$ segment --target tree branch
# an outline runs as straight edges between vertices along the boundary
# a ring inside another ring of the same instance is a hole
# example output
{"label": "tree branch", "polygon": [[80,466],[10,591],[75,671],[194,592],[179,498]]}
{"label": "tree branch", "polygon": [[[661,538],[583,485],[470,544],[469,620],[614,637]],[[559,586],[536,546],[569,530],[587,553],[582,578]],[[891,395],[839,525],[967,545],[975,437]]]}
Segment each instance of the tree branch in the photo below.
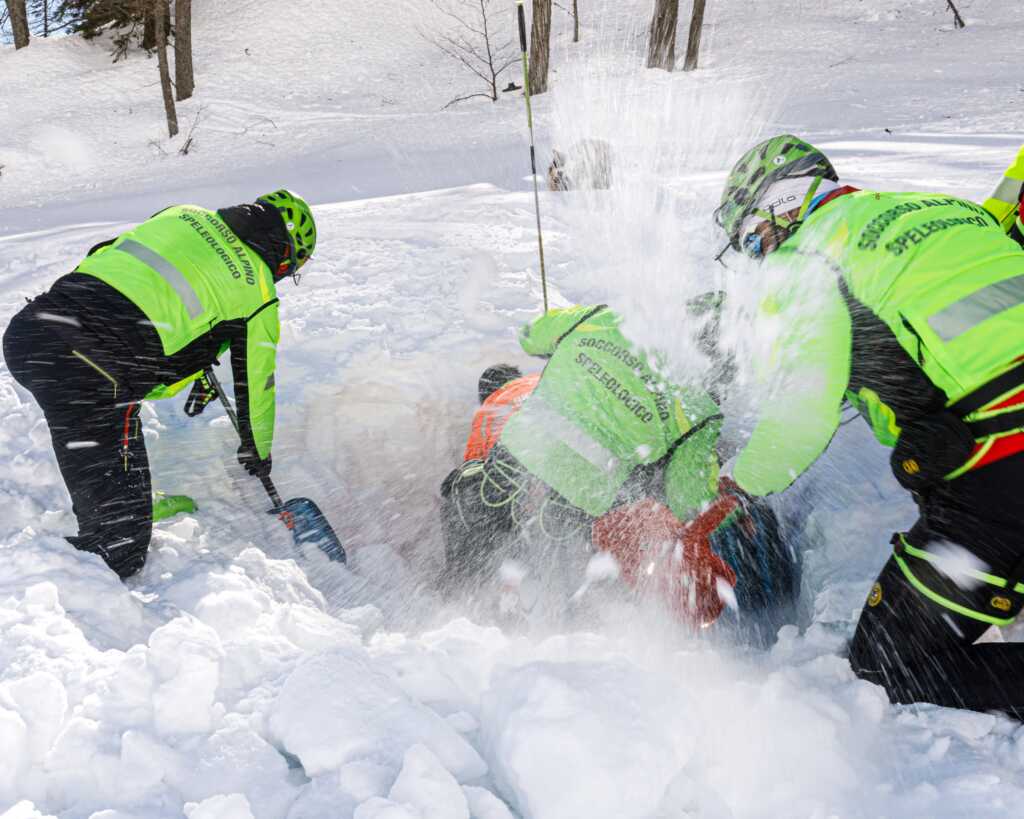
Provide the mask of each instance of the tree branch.
{"label": "tree branch", "polygon": [[454,98],[445,105],[441,110],[445,110],[451,106],[459,102],[478,97],[484,97],[488,99],[493,99],[489,93],[479,92],[463,96]]}

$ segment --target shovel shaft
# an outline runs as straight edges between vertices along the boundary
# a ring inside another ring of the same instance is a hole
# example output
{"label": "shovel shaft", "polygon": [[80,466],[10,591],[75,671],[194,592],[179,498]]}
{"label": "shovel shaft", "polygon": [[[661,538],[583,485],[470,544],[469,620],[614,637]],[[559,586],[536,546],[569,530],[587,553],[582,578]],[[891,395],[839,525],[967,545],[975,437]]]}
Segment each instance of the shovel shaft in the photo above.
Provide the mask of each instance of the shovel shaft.
{"label": "shovel shaft", "polygon": [[[324,553],[330,560],[344,564],[347,560],[347,554],[340,540],[319,508],[311,500],[304,498],[294,498],[284,503],[269,475],[261,475],[261,482],[273,505],[272,513],[276,515],[291,533],[292,537],[300,551],[308,544],[314,545]],[[228,400],[212,368],[208,367],[204,372],[216,392],[235,430],[239,433],[239,422],[234,409]]]}
{"label": "shovel shaft", "polygon": [[[236,432],[240,433],[238,417],[227,397],[212,367],[206,367],[205,375],[216,392]],[[265,490],[272,501],[275,512],[281,510],[284,505],[272,480],[269,475],[261,475],[261,481]]]}

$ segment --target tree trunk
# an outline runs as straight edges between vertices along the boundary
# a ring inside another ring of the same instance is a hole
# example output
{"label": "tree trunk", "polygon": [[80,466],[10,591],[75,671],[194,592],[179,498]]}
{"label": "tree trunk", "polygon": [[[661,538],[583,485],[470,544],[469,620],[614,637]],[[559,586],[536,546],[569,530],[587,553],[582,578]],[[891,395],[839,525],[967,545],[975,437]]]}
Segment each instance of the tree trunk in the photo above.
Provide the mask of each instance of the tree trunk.
{"label": "tree trunk", "polygon": [[157,47],[159,39],[157,20],[157,6],[162,5],[161,23],[164,32],[163,39],[165,45],[170,27],[170,10],[168,2],[160,3],[143,0],[145,8],[142,44],[143,49],[150,51]]}
{"label": "tree trunk", "polygon": [[13,33],[15,48],[18,49],[25,47],[29,44],[29,34],[28,19],[26,7],[26,0],[6,0]]}
{"label": "tree trunk", "polygon": [[188,99],[193,95],[194,85],[191,33],[191,0],[175,0],[175,27],[174,38],[176,96],[179,101]]}
{"label": "tree trunk", "polygon": [[691,71],[697,67],[705,6],[705,0],[693,0],[693,7],[687,44],[687,49],[683,67],[683,71]]}
{"label": "tree trunk", "polygon": [[548,77],[552,0],[533,0],[529,69],[529,82],[531,95],[541,94],[548,90]]}
{"label": "tree trunk", "polygon": [[47,39],[49,35],[49,0],[43,0],[41,7],[43,29],[42,30],[42,36]]}
{"label": "tree trunk", "polygon": [[178,127],[176,111],[167,55],[167,34],[165,26],[165,15],[169,15],[168,0],[153,0],[152,16],[154,20],[155,36],[160,78],[165,110],[170,138],[178,134]]}
{"label": "tree trunk", "polygon": [[572,12],[573,16],[573,42],[575,43],[579,42],[579,23],[578,0],[573,0]]}
{"label": "tree trunk", "polygon": [[651,22],[647,68],[661,68],[667,71],[672,71],[674,67],[675,57],[676,30],[678,18],[678,0],[656,0],[654,14]]}

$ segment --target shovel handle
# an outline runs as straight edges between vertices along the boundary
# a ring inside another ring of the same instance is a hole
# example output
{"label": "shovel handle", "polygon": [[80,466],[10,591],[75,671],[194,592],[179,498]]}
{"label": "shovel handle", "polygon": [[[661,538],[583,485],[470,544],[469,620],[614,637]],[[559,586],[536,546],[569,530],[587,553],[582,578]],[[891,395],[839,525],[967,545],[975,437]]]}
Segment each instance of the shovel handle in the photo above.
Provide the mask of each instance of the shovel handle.
{"label": "shovel handle", "polygon": [[[284,505],[274,484],[269,475],[261,475],[261,482],[273,504],[273,512],[277,513],[288,529],[293,529],[294,523],[291,513],[284,509]],[[205,375],[214,388],[236,432],[240,434],[239,421],[236,413],[229,401],[212,367],[207,367],[204,371]]]}

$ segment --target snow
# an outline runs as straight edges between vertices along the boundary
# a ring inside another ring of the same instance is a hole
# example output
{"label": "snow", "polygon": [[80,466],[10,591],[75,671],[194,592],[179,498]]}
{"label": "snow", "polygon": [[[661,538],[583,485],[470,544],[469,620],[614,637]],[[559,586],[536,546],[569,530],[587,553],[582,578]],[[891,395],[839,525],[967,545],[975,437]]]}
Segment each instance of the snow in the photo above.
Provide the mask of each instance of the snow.
{"label": "snow", "polygon": [[[138,54],[112,65],[103,44],[63,38],[0,51],[0,324],[101,240],[173,201],[225,206],[286,184],[312,198],[321,244],[299,288],[284,287],[275,478],[284,497],[308,495],[324,509],[351,555],[352,572],[294,548],[250,480],[235,466],[233,430],[216,408],[188,421],[175,400],[146,406],[143,417],[156,489],[195,496],[199,510],[157,525],[146,570],[126,584],[62,539],[75,527],[44,422],[31,397],[0,372],[0,819],[152,819],[182,815],[197,819],[482,819],[839,816],[953,817],[1015,810],[1024,794],[1024,727],[1003,717],[923,706],[890,707],[881,690],[853,677],[843,647],[894,531],[908,527],[916,513],[860,421],[842,428],[828,455],[775,503],[804,562],[802,616],[763,654],[680,633],[661,613],[615,599],[616,567],[598,556],[576,567],[506,566],[509,581],[548,604],[518,628],[495,624],[459,602],[441,603],[430,590],[440,564],[437,486],[460,455],[481,369],[499,360],[537,368],[516,350],[514,328],[538,311],[541,299],[521,97],[439,109],[467,83],[415,30],[434,23],[419,2],[295,2],[284,16],[255,1],[195,6],[197,96],[179,109],[185,135],[166,140],[154,62]],[[608,139],[616,157],[615,190],[540,194],[552,304],[609,300],[630,317],[628,331],[671,352],[675,371],[705,366],[679,316],[682,299],[717,285],[742,307],[755,304],[765,283],[709,261],[722,245],[707,220],[728,164],[760,135],[790,128],[822,146],[853,185],[942,190],[982,198],[1019,146],[1018,16],[1010,3],[960,0],[969,28],[954,32],[942,3],[925,0],[862,0],[856,3],[748,0],[709,4],[701,68],[691,75],[638,71],[649,8],[635,0],[584,8],[582,44],[570,46],[566,15],[556,8],[552,92],[534,101],[540,159],[585,137]],[[734,343],[760,346],[774,329],[762,326]],[[191,153],[176,153],[197,117]]]}

